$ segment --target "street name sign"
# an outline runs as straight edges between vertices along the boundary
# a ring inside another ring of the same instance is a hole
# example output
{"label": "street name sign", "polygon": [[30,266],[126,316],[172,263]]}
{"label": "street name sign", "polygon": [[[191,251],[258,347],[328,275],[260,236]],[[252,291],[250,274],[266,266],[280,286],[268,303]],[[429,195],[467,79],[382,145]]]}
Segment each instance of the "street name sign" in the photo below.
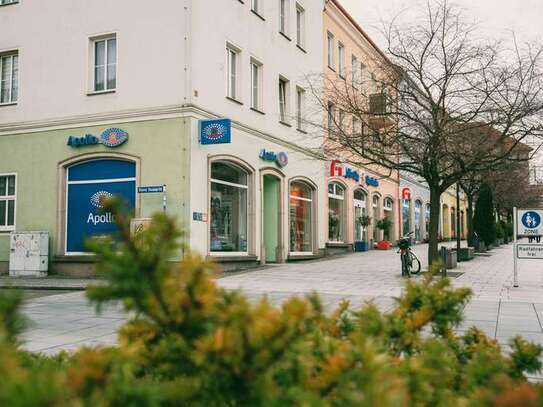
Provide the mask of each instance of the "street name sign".
{"label": "street name sign", "polygon": [[543,259],[543,244],[517,244],[517,257],[520,259]]}
{"label": "street name sign", "polygon": [[537,236],[543,235],[543,209],[519,209],[517,212],[517,235],[522,237],[526,237]]}
{"label": "street name sign", "polygon": [[138,187],[138,193],[163,193],[164,191],[164,186],[162,185],[158,186],[146,186]]}

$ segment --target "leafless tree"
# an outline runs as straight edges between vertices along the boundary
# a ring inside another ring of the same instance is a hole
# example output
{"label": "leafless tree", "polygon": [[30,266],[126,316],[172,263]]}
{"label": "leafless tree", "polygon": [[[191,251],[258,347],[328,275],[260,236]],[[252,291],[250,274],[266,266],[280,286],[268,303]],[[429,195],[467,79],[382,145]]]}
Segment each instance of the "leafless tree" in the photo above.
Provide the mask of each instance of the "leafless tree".
{"label": "leafless tree", "polygon": [[463,11],[444,1],[430,1],[417,18],[404,25],[397,18],[383,28],[386,45],[385,53],[378,52],[367,62],[368,72],[352,72],[343,79],[331,74],[311,81],[311,86],[318,103],[328,116],[327,123],[312,123],[326,130],[325,152],[330,156],[340,157],[354,165],[384,168],[391,172],[406,171],[424,179],[430,188],[429,262],[438,259],[438,229],[441,194],[468,174],[483,173],[499,166],[505,161],[527,160],[515,153],[518,144],[527,137],[542,136],[541,115],[543,111],[542,49],[527,45],[522,46],[513,41],[510,47],[501,42],[485,42],[478,40],[476,26],[468,23]]}

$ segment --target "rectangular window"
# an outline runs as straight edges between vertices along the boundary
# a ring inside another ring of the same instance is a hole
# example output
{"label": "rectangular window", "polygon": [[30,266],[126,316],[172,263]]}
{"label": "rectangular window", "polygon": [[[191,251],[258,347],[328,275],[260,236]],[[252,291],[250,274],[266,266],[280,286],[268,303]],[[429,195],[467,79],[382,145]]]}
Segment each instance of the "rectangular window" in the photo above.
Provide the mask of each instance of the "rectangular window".
{"label": "rectangular window", "polygon": [[238,89],[239,85],[238,77],[239,65],[239,51],[227,45],[227,96],[232,99],[237,100],[239,95]]}
{"label": "rectangular window", "polygon": [[18,52],[12,53],[14,52],[0,55],[0,104],[5,104],[16,103],[18,99],[18,73],[19,69],[18,64]]}
{"label": "rectangular window", "polygon": [[97,39],[93,40],[94,58],[94,91],[96,92],[114,90],[116,89],[117,48],[116,38],[114,35],[113,37]]}
{"label": "rectangular window", "polygon": [[352,135],[355,136],[360,135],[361,133],[361,127],[360,120],[356,117],[353,116],[352,129]]}
{"label": "rectangular window", "polygon": [[339,111],[338,125],[340,130],[343,131],[344,129],[345,113],[341,108]]}
{"label": "rectangular window", "polygon": [[20,1],[18,0],[0,0],[0,5],[5,5],[18,3]]}
{"label": "rectangular window", "polygon": [[327,125],[328,129],[328,133],[331,134],[334,128],[334,116],[335,114],[334,109],[335,111],[333,103],[329,102],[328,105],[327,113],[328,115]]}
{"label": "rectangular window", "polygon": [[15,228],[15,217],[16,195],[16,174],[11,174],[9,175],[0,175],[0,231],[13,231]]}
{"label": "rectangular window", "polygon": [[260,15],[261,13],[261,1],[263,0],[252,0],[251,3],[251,10]]}
{"label": "rectangular window", "polygon": [[288,36],[289,13],[289,0],[279,0],[279,31],[283,34],[287,36]]}
{"label": "rectangular window", "polygon": [[260,111],[262,110],[262,64],[255,60],[251,60],[250,66],[251,76],[251,108]]}
{"label": "rectangular window", "polygon": [[345,78],[345,48],[343,44],[342,43],[338,43],[338,62],[339,66],[338,68],[340,77]]}
{"label": "rectangular window", "polygon": [[351,79],[353,87],[357,87],[359,82],[359,76],[360,78],[359,71],[359,66],[357,58],[355,55],[352,55],[351,68]]}
{"label": "rectangular window", "polygon": [[299,4],[297,2],[296,7],[296,18],[297,36],[296,41],[297,39],[297,45],[302,48],[305,48],[305,11],[303,7]]}
{"label": "rectangular window", "polygon": [[327,41],[327,45],[328,57],[327,55],[328,61],[328,66],[332,69],[334,69],[334,36],[329,31],[328,34]]}
{"label": "rectangular window", "polygon": [[289,81],[283,78],[279,78],[279,105],[280,121],[284,123],[288,123],[288,116],[289,108],[288,104],[289,92]]}
{"label": "rectangular window", "polygon": [[304,130],[304,125],[303,120],[304,122],[305,100],[305,90],[297,86],[296,114],[297,128],[299,130]]}

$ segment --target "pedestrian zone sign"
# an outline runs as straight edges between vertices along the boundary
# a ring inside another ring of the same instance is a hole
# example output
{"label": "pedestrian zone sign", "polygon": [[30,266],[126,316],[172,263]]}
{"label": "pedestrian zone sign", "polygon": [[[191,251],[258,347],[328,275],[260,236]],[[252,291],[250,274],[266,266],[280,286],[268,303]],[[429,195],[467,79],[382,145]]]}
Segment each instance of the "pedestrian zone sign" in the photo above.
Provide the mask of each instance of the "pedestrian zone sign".
{"label": "pedestrian zone sign", "polygon": [[517,244],[517,257],[520,259],[543,259],[543,245],[525,244]]}
{"label": "pedestrian zone sign", "polygon": [[517,213],[517,235],[522,237],[526,237],[539,236],[543,235],[543,209],[519,209]]}

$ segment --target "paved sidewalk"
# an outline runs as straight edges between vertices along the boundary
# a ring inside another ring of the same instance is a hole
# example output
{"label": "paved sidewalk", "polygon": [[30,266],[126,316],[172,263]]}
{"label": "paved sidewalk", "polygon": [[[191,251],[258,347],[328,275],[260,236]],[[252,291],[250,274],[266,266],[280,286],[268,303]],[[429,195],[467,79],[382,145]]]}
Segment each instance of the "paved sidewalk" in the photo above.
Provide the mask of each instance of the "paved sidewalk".
{"label": "paved sidewalk", "polygon": [[[372,251],[312,262],[270,266],[258,270],[222,276],[217,282],[221,286],[230,289],[242,289],[252,300],[267,295],[272,302],[279,304],[292,295],[304,295],[313,291],[319,292],[326,307],[331,309],[347,298],[355,308],[367,301],[373,301],[384,311],[394,306],[394,298],[400,295],[404,282],[400,275],[398,255],[393,251]],[[542,284],[543,262],[520,261],[519,288],[512,288],[512,245],[494,249],[489,256],[481,256],[469,262],[459,264],[457,271],[464,274],[452,281],[455,286],[470,287],[474,293],[473,299],[467,307],[465,313],[466,320],[458,330],[463,331],[474,324],[504,344],[518,334],[543,345],[543,288]],[[123,324],[124,316],[119,307],[111,306],[100,315],[96,315],[93,308],[89,306],[82,291],[30,300],[25,308],[25,312],[35,324],[25,335],[27,350],[55,353],[62,349],[72,350],[84,345],[110,345],[116,343],[116,330]],[[426,258],[426,244],[412,248],[424,263]]]}
{"label": "paved sidewalk", "polygon": [[83,290],[90,285],[95,285],[103,283],[103,280],[94,278],[75,278],[58,276],[52,275],[53,276],[41,277],[20,277],[0,276],[0,288],[36,289],[43,290]]}

